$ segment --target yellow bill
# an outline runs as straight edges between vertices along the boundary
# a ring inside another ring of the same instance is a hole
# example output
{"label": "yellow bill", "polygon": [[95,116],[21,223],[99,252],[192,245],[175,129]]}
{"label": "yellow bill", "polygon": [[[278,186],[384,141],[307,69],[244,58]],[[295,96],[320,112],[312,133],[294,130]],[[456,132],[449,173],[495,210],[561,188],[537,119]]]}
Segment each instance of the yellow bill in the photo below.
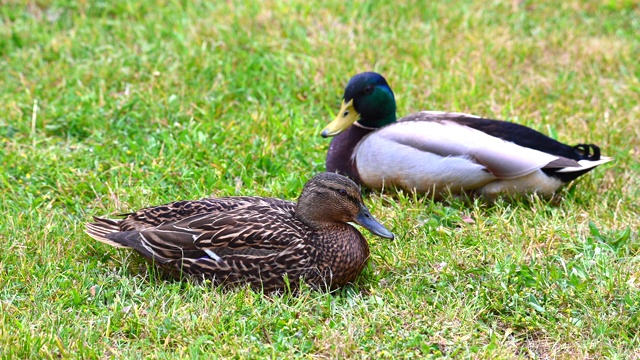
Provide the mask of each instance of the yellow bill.
{"label": "yellow bill", "polygon": [[346,103],[343,101],[340,111],[334,120],[325,127],[321,133],[322,137],[330,137],[335,136],[339,134],[350,126],[359,119],[360,115],[353,107],[353,98],[350,101]]}

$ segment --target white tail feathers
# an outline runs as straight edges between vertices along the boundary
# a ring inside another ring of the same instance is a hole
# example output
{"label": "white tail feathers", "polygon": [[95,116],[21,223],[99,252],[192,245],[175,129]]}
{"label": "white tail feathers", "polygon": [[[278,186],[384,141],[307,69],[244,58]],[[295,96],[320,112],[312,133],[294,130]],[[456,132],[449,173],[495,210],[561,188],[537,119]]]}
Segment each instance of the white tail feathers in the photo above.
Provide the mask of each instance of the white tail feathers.
{"label": "white tail feathers", "polygon": [[566,167],[558,170],[555,172],[566,173],[575,172],[593,168],[613,160],[613,158],[603,156],[598,160],[579,160],[578,163],[582,166],[578,167]]}

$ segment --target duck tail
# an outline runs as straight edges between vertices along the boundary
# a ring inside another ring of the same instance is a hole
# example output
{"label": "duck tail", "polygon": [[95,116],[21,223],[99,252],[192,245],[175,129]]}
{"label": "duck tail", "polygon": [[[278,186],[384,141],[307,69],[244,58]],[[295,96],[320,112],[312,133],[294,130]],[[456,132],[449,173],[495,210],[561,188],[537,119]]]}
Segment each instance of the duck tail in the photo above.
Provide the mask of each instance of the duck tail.
{"label": "duck tail", "polygon": [[128,245],[109,238],[108,234],[116,233],[120,231],[119,226],[120,220],[116,220],[97,217],[94,216],[94,223],[87,223],[85,226],[85,232],[90,236],[96,240],[110,245],[115,247],[122,248],[131,248]]}
{"label": "duck tail", "polygon": [[585,159],[576,161],[581,165],[577,167],[571,166],[565,167],[561,169],[556,170],[556,172],[561,173],[571,173],[576,172],[585,173],[592,169],[605,163],[609,162],[613,160],[613,158],[602,156],[598,156],[598,160],[591,160]]}

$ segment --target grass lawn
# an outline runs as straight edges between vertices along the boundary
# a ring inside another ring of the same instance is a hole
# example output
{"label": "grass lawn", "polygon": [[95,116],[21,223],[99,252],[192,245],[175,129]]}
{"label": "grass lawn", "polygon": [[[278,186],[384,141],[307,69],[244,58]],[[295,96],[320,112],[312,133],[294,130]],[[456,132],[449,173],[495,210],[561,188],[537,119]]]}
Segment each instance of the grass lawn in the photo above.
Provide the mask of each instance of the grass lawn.
{"label": "grass lawn", "polygon": [[[640,61],[640,7],[631,0],[562,1],[332,1],[314,5],[302,0],[254,2],[232,1],[41,1],[4,1],[0,7],[0,331],[0,353],[3,358],[307,357],[403,357],[560,358],[640,358],[640,218]],[[368,235],[372,253],[369,265],[356,283],[333,294],[304,290],[300,296],[265,296],[245,288],[225,290],[206,284],[167,281],[133,253],[96,242],[82,232],[92,215],[111,215],[175,200],[227,195],[259,195],[295,199],[308,178],[322,170],[329,141],[318,134],[338,110],[344,86],[351,76],[367,69],[383,73],[396,93],[399,116],[423,109],[460,111],[522,123],[567,143],[591,142],[616,159],[566,187],[550,202],[535,197],[514,202],[500,200],[493,204],[453,199],[433,203],[428,197],[397,191],[367,192],[365,201],[375,216],[397,235],[394,242]]]}

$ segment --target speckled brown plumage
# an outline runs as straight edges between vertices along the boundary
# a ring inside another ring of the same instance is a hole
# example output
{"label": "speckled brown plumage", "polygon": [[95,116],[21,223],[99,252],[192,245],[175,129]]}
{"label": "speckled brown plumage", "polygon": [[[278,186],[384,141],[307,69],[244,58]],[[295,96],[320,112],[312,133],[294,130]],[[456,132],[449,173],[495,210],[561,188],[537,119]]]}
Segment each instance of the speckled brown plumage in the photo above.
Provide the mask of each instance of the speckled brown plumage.
{"label": "speckled brown plumage", "polygon": [[345,177],[330,173],[317,174],[306,184],[297,203],[271,198],[247,197],[208,198],[195,201],[181,201],[155,207],[146,208],[130,214],[121,221],[95,217],[95,222],[87,224],[86,232],[96,240],[118,247],[133,248],[149,260],[172,272],[183,273],[199,279],[209,279],[220,284],[250,283],[253,288],[268,291],[282,290],[285,286],[285,275],[292,287],[296,288],[301,279],[312,286],[320,288],[336,288],[353,281],[362,270],[369,255],[367,242],[360,232],[346,222],[357,222],[379,236],[393,238],[392,234],[373,219],[363,203],[357,185]]}

